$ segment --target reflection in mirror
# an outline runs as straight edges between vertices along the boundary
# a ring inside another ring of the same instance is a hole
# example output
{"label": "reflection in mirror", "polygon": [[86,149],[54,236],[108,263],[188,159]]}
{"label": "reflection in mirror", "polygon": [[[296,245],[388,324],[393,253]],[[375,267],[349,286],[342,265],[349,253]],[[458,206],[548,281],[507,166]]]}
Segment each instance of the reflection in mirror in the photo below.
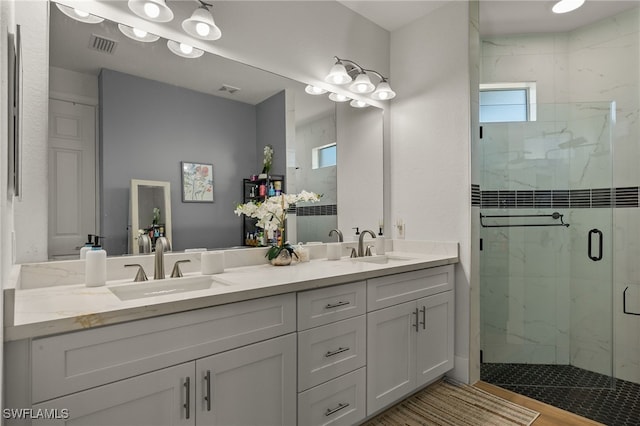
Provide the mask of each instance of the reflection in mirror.
{"label": "reflection in mirror", "polygon": [[[138,229],[128,220],[129,202],[129,183],[132,178],[171,182],[173,222],[173,250],[198,247],[219,248],[241,245],[244,240],[241,221],[233,213],[235,205],[242,201],[242,179],[260,172],[264,145],[271,144],[275,151],[271,174],[287,174],[285,193],[304,189],[325,194],[322,207],[304,212],[307,218],[319,219],[316,225],[301,223],[300,229],[317,229],[315,233],[288,234],[291,241],[325,241],[344,209],[337,209],[337,178],[341,167],[357,170],[360,162],[338,153],[338,165],[312,168],[311,152],[302,152],[297,148],[299,132],[306,146],[320,126],[326,134],[316,139],[324,145],[343,142],[337,138],[335,104],[323,96],[315,97],[304,93],[304,84],[208,53],[197,59],[180,58],[169,51],[163,39],[150,43],[137,42],[122,35],[116,24],[107,20],[95,25],[76,22],[51,6],[50,14],[50,97],[65,102],[90,104],[98,111],[99,131],[96,143],[98,175],[100,233],[106,236],[105,248],[111,256],[134,251],[130,244],[130,235]],[[214,203],[182,203],[180,193],[180,161],[200,161],[214,164]],[[95,36],[114,42],[115,48],[108,52],[87,48]],[[382,162],[365,166],[381,174]],[[382,150],[382,132],[379,139],[367,141]],[[379,193],[381,201],[382,186],[369,189]]]}
{"label": "reflection in mirror", "polygon": [[130,207],[131,229],[129,242],[130,246],[129,253],[151,253],[154,249],[156,238],[161,237],[166,237],[172,242],[172,234],[170,182],[155,181],[132,179],[130,187]]}

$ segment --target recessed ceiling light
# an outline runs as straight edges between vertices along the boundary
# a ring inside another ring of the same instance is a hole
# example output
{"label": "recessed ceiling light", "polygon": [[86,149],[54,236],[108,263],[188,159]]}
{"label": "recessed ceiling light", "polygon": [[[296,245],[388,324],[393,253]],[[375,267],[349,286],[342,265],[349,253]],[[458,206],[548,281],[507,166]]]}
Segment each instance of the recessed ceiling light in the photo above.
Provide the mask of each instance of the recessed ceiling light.
{"label": "recessed ceiling light", "polygon": [[559,14],[570,12],[577,9],[582,6],[585,2],[585,0],[561,0],[555,4],[552,8],[552,12]]}

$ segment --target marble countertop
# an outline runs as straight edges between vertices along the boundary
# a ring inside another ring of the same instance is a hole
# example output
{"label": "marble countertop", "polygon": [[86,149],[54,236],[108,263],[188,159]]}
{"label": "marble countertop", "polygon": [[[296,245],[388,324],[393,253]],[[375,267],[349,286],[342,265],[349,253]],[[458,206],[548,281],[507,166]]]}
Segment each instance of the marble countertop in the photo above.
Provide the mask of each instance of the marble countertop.
{"label": "marble countertop", "polygon": [[[138,285],[129,278],[109,281],[106,287],[87,287],[83,284],[32,286],[21,287],[19,283],[14,288],[5,290],[5,320],[4,341],[37,337],[106,325],[246,300],[340,284],[393,274],[450,264],[458,262],[457,243],[426,244],[400,243],[387,247],[395,249],[387,254],[391,259],[388,263],[374,263],[358,261],[344,257],[340,260],[332,261],[319,257],[306,262],[284,267],[275,267],[267,264],[227,267],[223,273],[214,275],[203,275],[198,272],[186,272],[183,278],[173,279],[201,280],[212,279],[212,285],[205,289],[163,294],[121,301],[112,290],[121,287],[131,288]],[[171,284],[166,280],[155,280],[151,279],[144,285]]]}

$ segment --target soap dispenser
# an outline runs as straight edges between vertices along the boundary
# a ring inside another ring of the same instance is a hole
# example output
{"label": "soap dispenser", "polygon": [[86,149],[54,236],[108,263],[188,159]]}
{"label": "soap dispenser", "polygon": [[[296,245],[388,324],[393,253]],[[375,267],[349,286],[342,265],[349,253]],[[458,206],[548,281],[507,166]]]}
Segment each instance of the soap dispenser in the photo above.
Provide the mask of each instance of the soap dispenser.
{"label": "soap dispenser", "polygon": [[94,236],[94,243],[91,250],[86,253],[85,268],[85,283],[87,287],[93,287],[104,286],[106,283],[107,270],[106,265],[106,251],[101,248],[99,236]]}
{"label": "soap dispenser", "polygon": [[92,249],[94,242],[93,244],[93,239],[94,235],[92,234],[88,234],[87,238],[87,242],[85,244],[80,250],[80,259],[85,259],[86,257],[86,253]]}

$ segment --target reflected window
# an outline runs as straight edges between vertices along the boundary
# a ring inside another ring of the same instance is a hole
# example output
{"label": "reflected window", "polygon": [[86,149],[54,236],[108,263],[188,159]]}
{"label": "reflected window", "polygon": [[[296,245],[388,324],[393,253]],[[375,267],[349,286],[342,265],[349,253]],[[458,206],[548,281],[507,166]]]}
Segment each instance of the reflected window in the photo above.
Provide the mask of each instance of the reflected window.
{"label": "reflected window", "polygon": [[312,168],[316,169],[325,167],[336,166],[337,154],[337,150],[336,143],[330,144],[318,147],[312,149]]}
{"label": "reflected window", "polygon": [[481,123],[502,122],[513,122],[536,121],[536,86],[535,82],[526,82],[522,83],[504,83],[480,84],[480,102],[479,111]]}

